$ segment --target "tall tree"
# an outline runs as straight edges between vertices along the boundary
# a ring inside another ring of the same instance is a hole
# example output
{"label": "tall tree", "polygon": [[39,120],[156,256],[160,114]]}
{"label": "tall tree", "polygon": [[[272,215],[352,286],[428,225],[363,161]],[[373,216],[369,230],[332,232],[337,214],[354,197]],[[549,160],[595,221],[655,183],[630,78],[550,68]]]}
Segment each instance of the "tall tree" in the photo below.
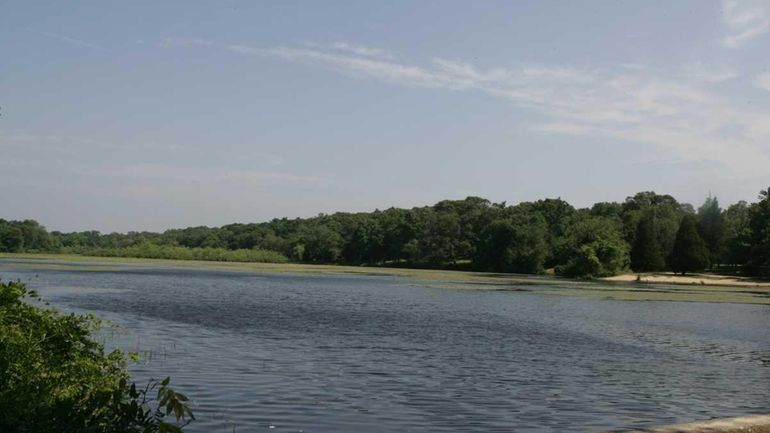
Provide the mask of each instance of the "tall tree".
{"label": "tall tree", "polygon": [[753,274],[766,276],[770,275],[770,188],[759,193],[759,202],[753,204],[750,208],[750,218],[749,222],[750,226],[750,258],[747,268],[749,272]]}
{"label": "tall tree", "polygon": [[627,269],[629,260],[628,244],[623,240],[620,224],[617,218],[607,217],[588,217],[572,226],[569,231],[566,243],[569,247],[566,263],[556,267],[556,272],[561,275],[572,277],[601,277],[614,275]]}
{"label": "tall tree", "polygon": [[724,252],[724,236],[725,232],[724,217],[723,213],[719,206],[717,197],[708,197],[701,207],[697,210],[697,226],[699,234],[705,243],[709,251],[709,257],[711,265],[713,266],[721,263]]}
{"label": "tall tree", "polygon": [[651,213],[654,220],[654,228],[656,240],[664,258],[671,252],[682,215],[692,212],[692,207],[678,203],[671,195],[663,195],[650,191],[638,193],[626,199],[622,206],[623,210],[622,216],[625,230],[626,240],[633,245],[639,221],[645,218],[649,218]]}
{"label": "tall tree", "polygon": [[749,220],[749,205],[744,201],[740,201],[726,208],[723,214],[724,222],[723,252],[722,261],[727,264],[734,265],[744,265],[750,260],[750,244],[751,230]]}
{"label": "tall tree", "polygon": [[661,246],[659,242],[654,212],[647,212],[639,222],[636,229],[634,241],[631,251],[631,266],[634,271],[640,272],[662,271],[665,267],[665,257]]}
{"label": "tall tree", "polygon": [[672,271],[681,273],[702,271],[709,266],[709,251],[705,243],[698,233],[696,219],[691,215],[686,215],[682,220],[678,231],[673,250],[669,258],[668,263]]}
{"label": "tall tree", "polygon": [[522,215],[523,212],[519,212],[510,219],[502,219],[492,222],[482,233],[476,249],[475,263],[480,269],[489,271],[523,273],[537,273],[542,272],[547,249],[544,239],[547,232],[547,225],[540,214]]}
{"label": "tall tree", "polygon": [[5,225],[0,225],[0,251],[5,252],[20,252],[24,247],[24,238],[22,230],[14,226],[3,224]]}

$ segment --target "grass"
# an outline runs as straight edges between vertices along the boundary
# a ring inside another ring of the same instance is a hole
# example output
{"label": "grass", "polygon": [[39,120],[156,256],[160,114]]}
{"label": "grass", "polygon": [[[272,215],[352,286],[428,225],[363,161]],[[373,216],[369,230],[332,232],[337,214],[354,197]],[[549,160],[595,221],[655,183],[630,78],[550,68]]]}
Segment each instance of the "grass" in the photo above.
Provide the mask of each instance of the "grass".
{"label": "grass", "polygon": [[0,261],[8,268],[45,269],[76,269],[86,271],[118,271],[127,267],[167,267],[257,273],[284,273],[318,275],[334,275],[344,274],[400,277],[410,280],[406,284],[422,287],[449,289],[524,292],[554,296],[570,296],[593,299],[602,299],[626,301],[669,301],[735,303],[770,305],[770,284],[730,286],[726,285],[692,284],[683,285],[673,284],[643,283],[632,281],[581,281],[555,277],[459,271],[327,265],[223,262],[112,257],[94,257],[70,254],[32,254],[0,253]]}

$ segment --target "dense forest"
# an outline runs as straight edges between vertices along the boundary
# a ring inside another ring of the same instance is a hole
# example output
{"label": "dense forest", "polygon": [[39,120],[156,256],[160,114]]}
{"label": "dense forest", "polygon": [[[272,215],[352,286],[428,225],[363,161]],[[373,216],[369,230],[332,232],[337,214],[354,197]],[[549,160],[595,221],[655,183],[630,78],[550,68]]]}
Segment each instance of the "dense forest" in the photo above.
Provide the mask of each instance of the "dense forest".
{"label": "dense forest", "polygon": [[535,274],[551,269],[559,275],[575,277],[600,277],[627,271],[645,272],[669,270],[682,273],[709,270],[750,275],[770,275],[770,192],[770,187],[760,193],[757,202],[750,204],[742,201],[722,209],[716,197],[710,197],[697,209],[670,196],[641,191],[622,202],[603,202],[579,210],[562,199],[546,199],[509,205],[471,196],[463,200],[445,200],[434,205],[409,209],[393,208],[366,213],[347,213],[321,214],[313,218],[275,219],[269,222],[166,230],[162,233],[138,232],[104,234],[94,231],[66,233],[49,231],[33,220],[17,221],[0,220],[0,252],[57,252],[89,255],[236,261],[291,262],[458,269]]}

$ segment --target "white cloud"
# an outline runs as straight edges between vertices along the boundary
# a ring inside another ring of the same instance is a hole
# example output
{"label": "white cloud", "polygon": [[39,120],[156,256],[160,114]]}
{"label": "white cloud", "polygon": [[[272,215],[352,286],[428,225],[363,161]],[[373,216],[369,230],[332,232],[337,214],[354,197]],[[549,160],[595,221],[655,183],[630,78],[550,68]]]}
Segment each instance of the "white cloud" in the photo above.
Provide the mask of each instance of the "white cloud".
{"label": "white cloud", "polygon": [[736,48],[757,37],[764,34],[770,33],[770,1],[766,0],[723,0],[722,5],[723,20],[729,34],[722,38],[721,43],[725,46],[731,48]]}
{"label": "white cloud", "polygon": [[171,37],[173,38],[164,38],[159,44],[160,47],[165,48],[181,48],[204,47],[209,47],[213,46],[213,42],[205,39],[197,38]]}
{"label": "white cloud", "polygon": [[[436,58],[422,66],[321,49],[282,47],[260,49],[243,46],[230,46],[229,50],[245,54],[276,57],[287,61],[314,64],[358,78],[370,78],[405,86],[481,92],[508,100],[520,107],[539,113],[546,120],[532,129],[537,132],[602,137],[629,142],[651,143],[683,160],[717,162],[731,172],[748,175],[764,174],[770,164],[770,128],[763,128],[769,113],[734,102],[721,94],[716,84],[739,76],[732,68],[691,64],[665,71],[658,71],[644,67],[630,68],[622,66],[602,69],[566,66],[522,65],[516,67],[480,68],[466,62]],[[757,83],[765,83],[762,76]]]}
{"label": "white cloud", "polygon": [[770,73],[762,73],[755,76],[754,81],[755,86],[761,89],[765,90],[770,91]]}
{"label": "white cloud", "polygon": [[332,48],[336,50],[369,57],[375,57],[387,59],[393,59],[395,56],[388,51],[383,49],[356,44],[351,44],[343,42],[337,42],[332,44]]}
{"label": "white cloud", "polygon": [[69,44],[78,46],[86,48],[93,50],[105,52],[110,52],[107,49],[99,45],[78,39],[64,35],[47,31],[39,33],[43,35]]}

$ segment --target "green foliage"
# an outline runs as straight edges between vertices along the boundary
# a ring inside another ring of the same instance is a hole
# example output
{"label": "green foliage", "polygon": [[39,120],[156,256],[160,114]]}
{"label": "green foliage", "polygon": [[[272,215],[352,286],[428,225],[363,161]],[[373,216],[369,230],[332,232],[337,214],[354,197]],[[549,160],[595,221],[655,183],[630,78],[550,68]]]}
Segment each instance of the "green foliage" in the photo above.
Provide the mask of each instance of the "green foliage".
{"label": "green foliage", "polygon": [[665,263],[663,249],[660,244],[659,239],[654,212],[649,212],[638,222],[630,256],[632,269],[637,272],[641,272],[660,271],[664,269]]}
{"label": "green foliage", "polygon": [[[170,389],[168,378],[161,383],[153,382],[143,389],[137,389],[134,384],[129,385],[124,358],[120,352],[105,353],[104,348],[91,338],[91,333],[100,324],[93,316],[63,315],[51,310],[38,307],[31,302],[40,299],[20,282],[0,283],[0,432],[124,433],[180,432],[182,426],[194,418],[186,403],[187,397]],[[167,423],[164,417],[173,413],[176,423]],[[157,390],[157,398],[151,398],[151,392]]]}
{"label": "green foliage", "polygon": [[341,257],[343,240],[338,228],[334,226],[332,222],[322,220],[316,225],[309,225],[302,228],[299,233],[300,244],[304,246],[304,250],[302,256],[302,261],[314,263],[332,263],[337,261]]}
{"label": "green foliage", "polygon": [[108,257],[127,257],[161,259],[193,260],[235,262],[252,262],[285,263],[289,260],[278,252],[255,249],[249,250],[245,249],[231,250],[220,248],[200,247],[192,248],[176,246],[160,245],[146,242],[135,246],[119,248],[77,248],[72,251],[84,255]]}
{"label": "green foliage", "polygon": [[566,263],[556,267],[556,273],[564,276],[586,278],[611,276],[625,271],[629,264],[629,247],[623,239],[621,227],[618,219],[611,217],[590,217],[577,223],[570,228],[567,235],[567,244]]}
{"label": "green foliage", "polygon": [[699,234],[704,241],[709,251],[709,260],[712,265],[717,265],[722,262],[725,253],[724,249],[725,245],[725,217],[719,206],[717,198],[709,197],[697,211],[697,226]]}
{"label": "green foliage", "polygon": [[747,263],[750,258],[750,243],[751,229],[749,223],[749,207],[744,200],[730,206],[723,212],[724,222],[724,229],[722,262],[731,265],[741,265]]}
{"label": "green foliage", "polygon": [[672,271],[681,273],[702,271],[709,266],[709,251],[705,243],[698,233],[696,219],[691,215],[686,215],[682,220],[680,227],[678,231],[674,247],[672,252],[668,259],[668,264]]}
{"label": "green foliage", "polygon": [[566,259],[561,253],[565,251],[563,243],[566,239],[566,234],[571,226],[576,221],[578,216],[575,208],[565,201],[561,199],[545,199],[527,203],[523,203],[517,206],[527,212],[534,212],[540,214],[543,218],[546,224],[546,235],[545,239],[547,248],[545,263],[545,267],[552,267],[564,262]]}
{"label": "green foliage", "polygon": [[502,272],[525,273],[539,273],[543,271],[543,265],[547,252],[547,246],[544,239],[547,232],[547,226],[543,218],[539,214],[529,215],[517,214],[508,219],[502,219],[492,222],[482,233],[477,247],[476,264],[482,270]]}
{"label": "green foliage", "polygon": [[[95,231],[68,233],[48,232],[34,221],[0,221],[0,252],[46,251],[105,256],[250,262],[294,262],[454,269],[469,267],[499,271],[536,272],[553,267],[563,275],[582,276],[607,275],[625,270],[624,258],[629,251],[632,270],[641,272],[665,270],[674,247],[680,223],[685,215],[697,216],[697,229],[708,247],[710,262],[734,272],[769,273],[768,248],[764,198],[757,204],[738,203],[722,211],[716,198],[709,198],[696,212],[691,205],[677,202],[672,196],[645,190],[629,197],[623,203],[603,202],[586,209],[576,209],[562,199],[545,199],[511,206],[477,197],[468,197],[462,200],[443,200],[434,205],[403,209],[393,208],[365,213],[342,212],[301,219],[283,218],[261,223],[175,229],[160,233],[138,232],[101,234]],[[581,237],[587,224],[595,233],[592,238]]]}
{"label": "green foliage", "polygon": [[19,228],[8,225],[0,226],[0,251],[7,252],[18,252],[23,250],[24,242],[24,237],[22,232]]}
{"label": "green foliage", "polygon": [[[632,245],[632,267],[638,271],[639,257],[646,257],[646,270],[654,271],[661,270],[665,267],[665,257],[671,252],[682,216],[687,213],[692,213],[692,206],[678,203],[671,195],[661,195],[651,191],[637,193],[633,197],[628,197],[622,206],[622,217],[624,224],[624,232],[626,240]],[[640,244],[636,242],[636,236],[638,232],[640,221],[651,218],[644,230],[651,229],[653,234],[645,233],[645,235],[654,236],[655,240],[643,239]],[[634,248],[646,245],[651,248],[643,249],[636,252],[644,252],[644,254],[634,254]]]}
{"label": "green foliage", "polygon": [[750,234],[749,238],[750,250],[750,258],[748,264],[749,271],[755,275],[770,276],[770,188],[760,192],[759,197],[760,202],[752,204],[749,210],[749,220]]}
{"label": "green foliage", "polygon": [[8,252],[31,251],[43,251],[48,250],[55,244],[51,239],[47,231],[34,220],[12,221],[7,221],[0,218],[0,251]]}

